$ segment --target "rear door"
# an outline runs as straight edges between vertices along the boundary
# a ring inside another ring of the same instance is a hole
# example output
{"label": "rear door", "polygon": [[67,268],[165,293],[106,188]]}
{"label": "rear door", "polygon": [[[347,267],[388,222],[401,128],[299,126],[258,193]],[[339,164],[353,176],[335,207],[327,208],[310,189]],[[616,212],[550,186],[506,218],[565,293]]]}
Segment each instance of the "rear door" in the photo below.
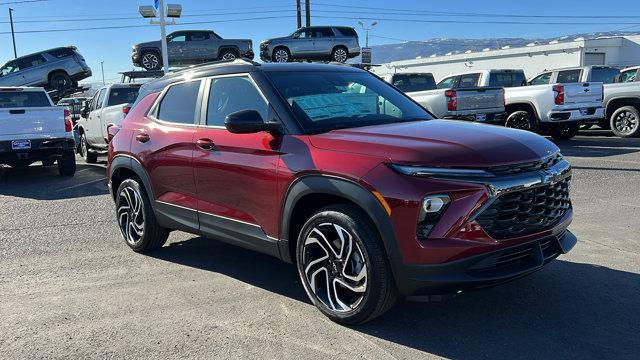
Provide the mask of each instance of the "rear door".
{"label": "rear door", "polygon": [[39,85],[44,84],[47,80],[47,75],[44,70],[46,59],[40,54],[36,54],[29,56],[25,57],[18,60],[20,71],[23,77],[25,85]]}
{"label": "rear door", "polygon": [[312,37],[312,28],[303,28],[296,33],[298,37],[292,41],[292,47],[291,51],[294,56],[299,55],[310,55],[314,53],[315,49],[314,40]]}
{"label": "rear door", "polygon": [[102,109],[104,105],[105,96],[109,90],[106,88],[101,88],[92,101],[90,111],[87,119],[88,125],[85,129],[85,135],[88,142],[93,145],[106,145],[106,142],[102,136],[101,125]]}
{"label": "rear door", "polygon": [[336,38],[333,29],[329,27],[314,27],[312,31],[312,36],[314,49],[313,54],[319,56],[326,55],[330,55],[333,48],[336,44]]}
{"label": "rear door", "polygon": [[183,61],[185,57],[185,53],[187,46],[187,33],[183,32],[175,32],[167,37],[167,49],[168,55],[170,62],[174,62],[179,63]]}
{"label": "rear door", "polygon": [[243,110],[257,110],[266,121],[272,114],[267,100],[249,74],[237,74],[239,75],[215,77],[211,79],[204,104],[202,124],[197,130],[195,137],[197,144],[194,150],[194,167],[195,180],[198,196],[198,207],[201,230],[206,235],[222,238],[259,251],[264,251],[274,244],[266,234],[277,237],[277,221],[273,221],[276,207],[277,177],[276,171],[279,158],[279,144],[269,133],[235,134],[228,131],[224,125],[225,116]]}

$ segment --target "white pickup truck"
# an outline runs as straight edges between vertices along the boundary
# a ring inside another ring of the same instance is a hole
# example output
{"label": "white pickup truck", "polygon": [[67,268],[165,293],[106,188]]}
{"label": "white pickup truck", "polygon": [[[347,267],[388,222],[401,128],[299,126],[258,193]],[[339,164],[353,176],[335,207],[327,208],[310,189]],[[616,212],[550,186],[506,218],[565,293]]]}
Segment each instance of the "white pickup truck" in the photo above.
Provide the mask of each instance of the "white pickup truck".
{"label": "white pickup truck", "polygon": [[[504,88],[505,107],[507,114],[505,126],[533,131],[550,135],[556,139],[563,140],[570,139],[576,135],[581,124],[596,122],[604,116],[603,99],[603,83],[597,82],[563,83],[522,86],[527,84],[523,81],[514,81],[509,79],[525,79],[522,70],[502,69],[494,69],[492,70],[479,70],[467,72],[461,75],[468,76],[472,74],[477,81],[473,84],[480,87],[501,84]],[[491,79],[501,79],[497,82],[492,82]]]}
{"label": "white pickup truck", "polygon": [[15,168],[26,167],[39,160],[45,166],[53,165],[56,161],[60,175],[67,176],[73,176],[76,170],[75,155],[75,144],[72,131],[72,124],[69,112],[62,107],[55,106],[43,88],[29,87],[5,87],[0,89],[0,164],[5,164]]}
{"label": "white pickup truck", "polygon": [[107,150],[108,142],[108,129],[112,126],[120,124],[127,114],[130,107],[135,101],[138,95],[140,84],[112,84],[99,89],[91,100],[84,104],[81,114],[82,119],[77,123],[80,140],[80,152],[86,163],[95,163],[99,155]]}
{"label": "white pickup truck", "polygon": [[431,73],[396,73],[384,75],[383,79],[396,87],[431,112],[435,117],[443,119],[454,119],[474,121],[495,124],[503,124],[505,119],[505,113],[503,89],[499,87],[478,87],[472,83],[474,79],[469,79],[464,76],[453,76],[445,78],[437,86]]}

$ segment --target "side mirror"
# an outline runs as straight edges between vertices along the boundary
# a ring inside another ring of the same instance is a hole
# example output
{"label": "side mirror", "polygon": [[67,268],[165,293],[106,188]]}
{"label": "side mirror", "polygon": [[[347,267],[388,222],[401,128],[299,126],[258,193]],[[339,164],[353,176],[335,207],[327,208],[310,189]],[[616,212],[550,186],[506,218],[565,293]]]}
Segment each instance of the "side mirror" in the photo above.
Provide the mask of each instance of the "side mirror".
{"label": "side mirror", "polygon": [[271,123],[265,122],[260,113],[254,110],[244,110],[232,113],[226,116],[225,121],[225,125],[228,131],[232,133],[241,134],[255,133],[265,131],[269,132],[277,130],[280,128],[280,124],[276,123]]}
{"label": "side mirror", "polygon": [[86,118],[88,118],[89,114],[89,102],[87,101],[83,101],[81,107],[81,114],[80,112],[81,117]]}
{"label": "side mirror", "polygon": [[292,37],[294,39],[298,39],[300,37],[300,33],[294,33]]}

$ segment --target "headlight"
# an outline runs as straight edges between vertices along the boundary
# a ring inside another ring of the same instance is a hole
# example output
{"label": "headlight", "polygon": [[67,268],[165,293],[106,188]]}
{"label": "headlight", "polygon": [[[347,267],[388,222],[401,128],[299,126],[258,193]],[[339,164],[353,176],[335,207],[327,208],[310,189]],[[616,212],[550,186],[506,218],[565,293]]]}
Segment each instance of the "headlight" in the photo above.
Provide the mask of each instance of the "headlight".
{"label": "headlight", "polygon": [[450,202],[450,197],[445,194],[439,194],[435,195],[430,195],[424,198],[422,202],[417,224],[416,235],[419,239],[423,240],[427,239],[430,232],[437,223]]}
{"label": "headlight", "polygon": [[390,167],[400,173],[411,176],[444,178],[481,178],[494,177],[494,174],[488,171],[480,169],[465,169],[430,167],[413,166],[407,165],[389,164]]}

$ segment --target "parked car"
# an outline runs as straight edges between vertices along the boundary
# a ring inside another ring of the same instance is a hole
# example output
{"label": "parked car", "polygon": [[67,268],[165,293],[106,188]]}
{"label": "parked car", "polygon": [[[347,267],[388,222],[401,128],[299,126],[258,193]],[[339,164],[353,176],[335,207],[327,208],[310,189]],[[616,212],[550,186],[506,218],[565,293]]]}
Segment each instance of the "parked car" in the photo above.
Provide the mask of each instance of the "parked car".
{"label": "parked car", "polygon": [[528,83],[530,85],[537,85],[561,83],[597,82],[607,84],[615,82],[617,77],[620,73],[619,69],[613,67],[592,65],[593,66],[585,66],[565,68],[546,71],[539,74],[532,78]]}
{"label": "parked car", "polygon": [[[437,120],[403,93],[366,71],[346,66],[321,64],[245,64],[237,63],[199,66],[177,77],[175,73],[143,85],[136,104],[120,126],[110,127],[108,182],[115,202],[116,218],[127,245],[136,252],[148,252],[163,246],[171,230],[181,230],[256,250],[295,264],[306,294],[322,313],[337,322],[353,324],[369,321],[390,308],[398,295],[452,294],[469,289],[495,285],[532,273],[573,247],[577,240],[567,228],[573,215],[569,193],[572,168],[553,143],[530,132],[456,121]],[[381,100],[390,106],[378,107]]]}
{"label": "parked car", "polygon": [[0,89],[0,164],[5,164],[15,168],[27,167],[33,163],[39,161],[46,166],[52,165],[57,161],[59,173],[64,176],[72,176],[76,171],[75,154],[75,146],[72,131],[72,124],[69,112],[62,107],[55,106],[43,88],[29,87],[5,87]]}
{"label": "parked car", "polygon": [[456,75],[445,78],[438,85],[433,84],[436,89],[427,89],[421,90],[416,84],[422,83],[422,88],[431,87],[432,74],[419,73],[398,73],[396,74],[388,74],[383,77],[387,82],[400,85],[407,90],[415,91],[404,91],[407,95],[431,112],[436,118],[465,120],[502,125],[505,119],[504,96],[504,90],[499,87],[488,87],[480,88],[472,84],[467,83],[468,75]]}
{"label": "parked car", "polygon": [[640,66],[634,66],[636,67],[632,67],[621,69],[619,77],[616,82],[629,82],[640,81],[640,77],[636,75],[638,75],[638,71],[640,70]]}
{"label": "parked car", "polygon": [[[167,46],[169,65],[192,65],[217,60],[232,60],[240,57],[244,58],[253,59],[254,55],[252,41],[248,39],[224,39],[211,30],[190,30],[186,31],[176,31],[167,35]],[[132,45],[132,61],[135,66],[140,66],[147,70],[156,70],[161,69],[163,65],[161,47],[161,40]]]}
{"label": "parked car", "polygon": [[86,163],[95,163],[99,155],[107,150],[108,138],[108,128],[115,125],[119,125],[125,117],[129,111],[131,106],[136,100],[141,84],[112,84],[100,88],[89,102],[85,102],[81,112],[82,120],[78,122],[79,146],[80,153]]}
{"label": "parked car", "polygon": [[77,51],[76,47],[69,46],[51,49],[28,55],[17,58],[8,62],[0,68],[0,86],[22,86],[43,87],[48,90],[67,90],[78,86],[78,81],[90,77],[92,74],[90,67],[86,64],[85,60]]}
{"label": "parked car", "polygon": [[467,83],[482,87],[502,84],[504,88],[504,99],[507,116],[504,126],[537,132],[541,134],[547,134],[559,140],[566,140],[574,137],[582,124],[594,123],[604,116],[603,99],[603,84],[586,82],[580,83],[563,83],[525,86],[523,70],[505,69],[490,69],[467,72],[466,76],[471,78]]}
{"label": "parked car", "polygon": [[604,103],[605,111],[604,118],[605,126],[609,127],[616,136],[627,138],[640,136],[640,82],[629,82],[604,85]]}
{"label": "parked car", "polygon": [[290,35],[282,37],[265,40],[260,43],[260,56],[263,61],[284,62],[288,62],[295,59],[312,60],[328,60],[345,63],[350,58],[357,57],[361,52],[358,37],[356,30],[350,27],[338,26],[312,26],[298,29]]}

